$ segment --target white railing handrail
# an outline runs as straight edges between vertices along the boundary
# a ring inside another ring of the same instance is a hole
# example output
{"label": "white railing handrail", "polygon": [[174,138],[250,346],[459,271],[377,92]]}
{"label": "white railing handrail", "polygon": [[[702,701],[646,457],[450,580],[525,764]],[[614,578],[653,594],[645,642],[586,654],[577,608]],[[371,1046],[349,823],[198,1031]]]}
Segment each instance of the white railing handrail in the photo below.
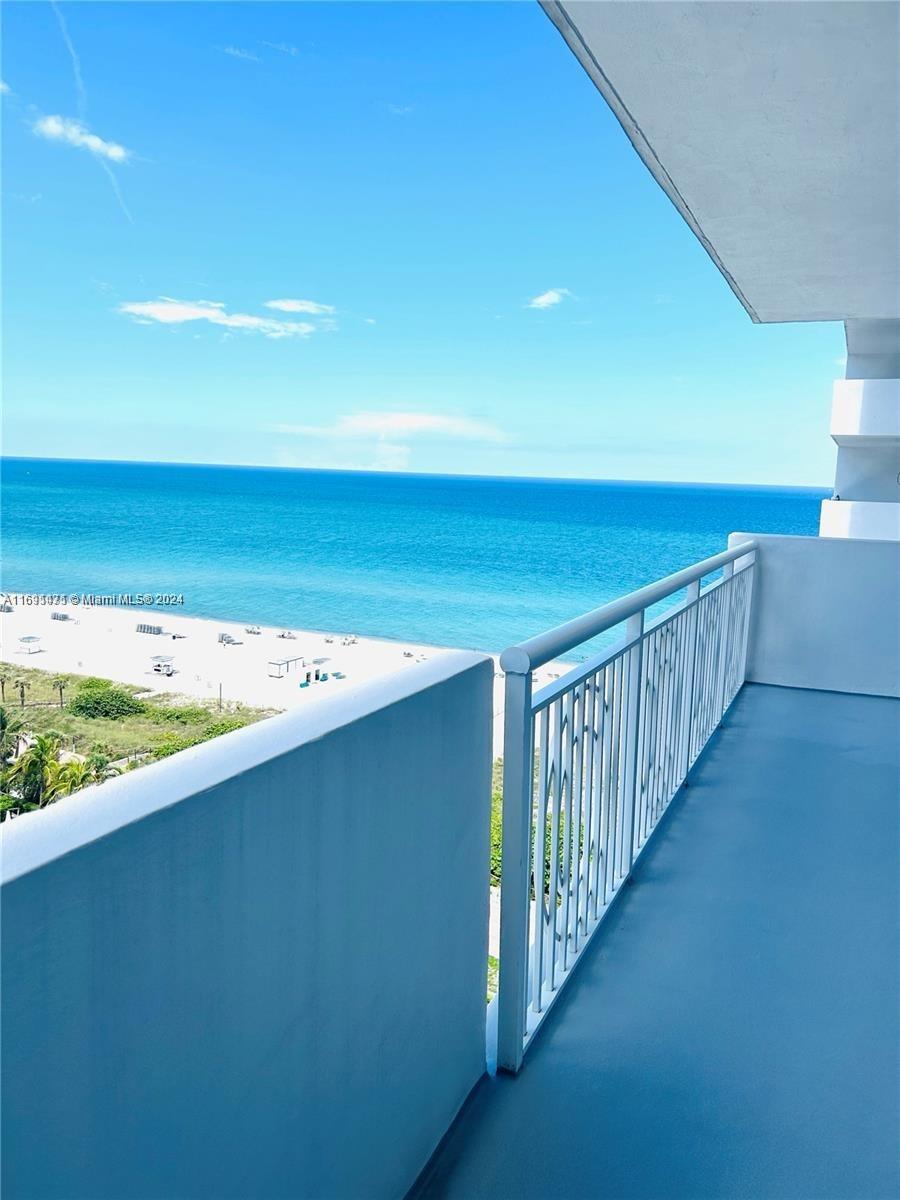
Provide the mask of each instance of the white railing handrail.
{"label": "white railing handrail", "polygon": [[507,674],[527,674],[624,621],[670,595],[679,591],[714,571],[755,551],[758,543],[750,539],[569,621],[553,629],[506,649],[500,657],[500,667]]}

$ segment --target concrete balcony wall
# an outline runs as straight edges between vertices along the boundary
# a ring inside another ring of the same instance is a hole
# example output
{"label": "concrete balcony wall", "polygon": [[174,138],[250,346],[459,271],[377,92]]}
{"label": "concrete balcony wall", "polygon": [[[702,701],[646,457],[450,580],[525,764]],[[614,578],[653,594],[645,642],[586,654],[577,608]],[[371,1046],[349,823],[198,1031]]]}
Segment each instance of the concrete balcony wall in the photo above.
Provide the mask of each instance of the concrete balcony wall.
{"label": "concrete balcony wall", "polygon": [[[820,536],[824,538],[850,538],[900,542],[900,503],[892,501],[842,499],[821,501]],[[878,455],[874,457],[870,465],[877,468]],[[846,463],[842,463],[841,470],[847,469]],[[841,454],[848,453],[841,449]]]}
{"label": "concrete balcony wall", "polygon": [[731,546],[752,537],[759,543],[746,677],[752,682],[882,696],[900,696],[900,542],[842,538],[781,536],[739,532],[728,538]]}
{"label": "concrete balcony wall", "polygon": [[452,652],[377,684],[341,693],[308,713],[294,711],[138,771],[3,827],[3,1194],[6,1200],[155,1198],[402,1197],[483,1071],[488,903],[487,880],[493,666],[481,655]]}

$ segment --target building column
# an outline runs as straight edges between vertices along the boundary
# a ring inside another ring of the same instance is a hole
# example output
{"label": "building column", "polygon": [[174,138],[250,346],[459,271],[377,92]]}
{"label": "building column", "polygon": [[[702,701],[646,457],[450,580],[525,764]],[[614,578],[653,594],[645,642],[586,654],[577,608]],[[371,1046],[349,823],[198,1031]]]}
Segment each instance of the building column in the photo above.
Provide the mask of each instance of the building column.
{"label": "building column", "polygon": [[834,497],[821,503],[820,536],[858,538],[900,541],[900,320],[847,320],[845,324],[848,354],[845,379],[834,382],[830,435],[838,446]]}

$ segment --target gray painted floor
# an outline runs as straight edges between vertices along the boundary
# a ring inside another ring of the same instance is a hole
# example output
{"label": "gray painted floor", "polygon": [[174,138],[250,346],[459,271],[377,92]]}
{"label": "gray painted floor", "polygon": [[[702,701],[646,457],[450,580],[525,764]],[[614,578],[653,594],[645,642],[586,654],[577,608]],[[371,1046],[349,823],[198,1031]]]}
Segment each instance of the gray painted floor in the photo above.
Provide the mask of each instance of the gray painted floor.
{"label": "gray painted floor", "polygon": [[417,1192],[422,1197],[496,1200],[712,1197],[893,1200],[900,1194],[898,1155],[898,798],[900,794],[900,701],[748,685],[744,689],[635,874],[530,1051],[520,1076],[483,1080]]}

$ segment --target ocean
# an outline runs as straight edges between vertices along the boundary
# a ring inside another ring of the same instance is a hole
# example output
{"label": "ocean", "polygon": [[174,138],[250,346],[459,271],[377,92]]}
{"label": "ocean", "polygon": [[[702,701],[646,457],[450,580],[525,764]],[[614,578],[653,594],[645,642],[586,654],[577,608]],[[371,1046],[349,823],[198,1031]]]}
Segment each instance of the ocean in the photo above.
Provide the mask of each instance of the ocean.
{"label": "ocean", "polygon": [[497,651],[723,549],[731,530],[815,535],[822,489],[469,477],[259,468],[3,458],[3,590],[48,593],[165,593],[183,596],[183,614]]}

